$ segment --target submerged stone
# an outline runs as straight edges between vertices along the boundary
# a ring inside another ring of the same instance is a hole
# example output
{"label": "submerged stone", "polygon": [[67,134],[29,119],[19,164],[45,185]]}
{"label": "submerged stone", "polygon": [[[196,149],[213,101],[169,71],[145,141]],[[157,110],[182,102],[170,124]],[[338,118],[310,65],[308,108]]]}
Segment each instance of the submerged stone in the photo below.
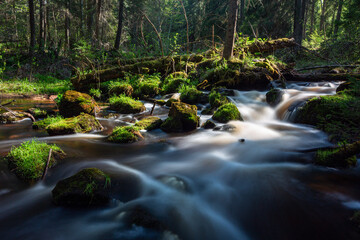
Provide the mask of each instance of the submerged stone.
{"label": "submerged stone", "polygon": [[278,105],[282,100],[283,94],[284,96],[284,91],[280,89],[271,89],[266,95],[266,100],[269,105],[274,106]]}
{"label": "submerged stone", "polygon": [[199,118],[197,115],[197,107],[194,105],[190,105],[185,103],[175,102],[171,106],[168,117],[161,126],[162,130],[166,132],[185,132],[195,130],[199,125]]}
{"label": "submerged stone", "polygon": [[88,114],[81,113],[79,116],[70,118],[63,119],[54,123],[53,123],[46,127],[46,129],[49,135],[62,135],[80,133],[87,133],[93,131],[99,131],[103,129],[103,127],[100,123],[95,117]]}
{"label": "submerged stone", "polygon": [[59,106],[59,111],[62,116],[66,118],[77,116],[81,114],[82,113],[84,113],[95,116],[98,107],[95,101],[90,95],[83,93],[78,92],[71,90],[67,90],[64,94],[61,99]]}
{"label": "submerged stone", "polygon": [[55,187],[52,191],[52,195],[53,201],[56,205],[70,207],[84,207],[103,206],[107,205],[110,201],[110,195],[111,179],[100,170],[96,168],[87,168],[89,169],[84,169],[72,176],[58,182]]}
{"label": "submerged stone", "polygon": [[217,121],[222,123],[226,123],[232,120],[238,120],[243,121],[242,117],[237,107],[232,103],[227,103],[229,104],[222,105],[214,114],[212,118]]}
{"label": "submerged stone", "polygon": [[209,120],[208,120],[201,126],[205,129],[212,129],[216,127],[216,125],[213,121]]}

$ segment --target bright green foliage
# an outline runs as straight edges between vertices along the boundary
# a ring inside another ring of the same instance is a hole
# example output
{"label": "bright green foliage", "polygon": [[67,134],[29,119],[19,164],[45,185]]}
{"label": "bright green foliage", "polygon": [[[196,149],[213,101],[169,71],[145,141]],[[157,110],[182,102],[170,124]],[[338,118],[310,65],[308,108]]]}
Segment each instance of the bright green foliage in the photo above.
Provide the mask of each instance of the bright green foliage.
{"label": "bright green foliage", "polygon": [[181,92],[180,100],[185,103],[190,104],[195,104],[199,103],[204,102],[203,100],[207,98],[203,96],[205,95],[201,92],[202,91],[197,90],[195,86],[185,86],[181,89],[180,94]]}
{"label": "bright green foliage", "polygon": [[32,114],[35,118],[39,118],[43,116],[46,116],[47,115],[47,111],[42,109],[36,108],[32,109],[31,110]]}
{"label": "bright green foliage", "polygon": [[355,155],[345,159],[343,158],[333,158],[334,154],[335,154],[341,150],[341,147],[340,149],[336,148],[338,149],[326,150],[319,150],[316,152],[315,159],[315,163],[319,165],[326,166],[330,167],[343,168],[354,166],[356,166],[357,160],[356,156]]}
{"label": "bright green foliage", "polygon": [[182,87],[183,89],[183,86],[187,85],[191,82],[187,79],[181,78],[167,78],[164,82],[163,89],[163,93],[167,94],[171,93],[175,93],[179,92]]}
{"label": "bright green foliage", "polygon": [[33,124],[33,128],[36,129],[46,129],[46,127],[52,124],[60,121],[63,120],[63,117],[59,115],[58,115],[54,117],[53,116],[49,116],[46,118],[40,121],[34,122]]}
{"label": "bright green foliage", "polygon": [[197,108],[195,105],[191,105],[184,103],[178,102],[174,102],[171,106],[168,117],[163,123],[161,126],[161,129],[166,132],[185,132],[195,130],[199,125],[199,118],[197,115]]}
{"label": "bright green foliage", "polygon": [[232,120],[238,120],[242,121],[243,120],[239,111],[237,107],[232,103],[228,103],[224,105],[223,105],[214,113],[213,118],[215,120],[222,123],[226,123]]}
{"label": "bright green foliage", "polygon": [[135,92],[135,96],[140,97],[138,98],[150,97],[154,97],[159,94],[160,90],[160,86],[159,88],[161,82],[158,74],[154,75],[148,75],[142,76],[139,80],[139,81],[135,87],[136,88]]}
{"label": "bright green foliage", "polygon": [[111,109],[119,112],[124,114],[137,113],[141,112],[146,110],[146,109],[143,103],[135,100],[130,97],[128,97],[125,95],[122,95],[118,96],[114,96],[109,99],[110,107]]}
{"label": "bright green foliage", "polygon": [[139,129],[144,129],[148,131],[150,131],[159,128],[162,123],[162,120],[160,118],[156,117],[147,117],[136,123],[135,122],[135,126],[141,128]]}
{"label": "bright green foliage", "polygon": [[212,108],[215,109],[227,103],[228,103],[227,97],[221,94],[216,91],[212,91],[209,96],[209,102]]}
{"label": "bright green foliage", "polygon": [[108,86],[108,90],[109,96],[120,95],[125,94],[123,95],[130,96],[133,94],[133,87],[127,82],[117,82],[111,81],[109,85]]}
{"label": "bright green foliage", "polygon": [[101,95],[101,91],[100,89],[96,89],[92,88],[91,90],[90,88],[89,95],[93,97],[93,98],[100,99]]}
{"label": "bright green foliage", "polygon": [[123,126],[121,127],[117,127],[113,130],[112,134],[108,137],[108,141],[116,143],[133,143],[138,141],[142,139],[143,138],[139,131],[140,129],[139,127],[129,126]]}
{"label": "bright green foliage", "polygon": [[35,181],[40,179],[44,171],[45,167],[47,161],[50,147],[53,151],[52,157],[49,164],[49,168],[53,166],[56,162],[54,156],[63,156],[64,152],[56,145],[50,145],[44,142],[41,142],[35,139],[24,142],[18,147],[13,147],[10,152],[7,156],[9,163],[9,167],[14,170],[16,175],[21,179],[25,181],[30,182]]}

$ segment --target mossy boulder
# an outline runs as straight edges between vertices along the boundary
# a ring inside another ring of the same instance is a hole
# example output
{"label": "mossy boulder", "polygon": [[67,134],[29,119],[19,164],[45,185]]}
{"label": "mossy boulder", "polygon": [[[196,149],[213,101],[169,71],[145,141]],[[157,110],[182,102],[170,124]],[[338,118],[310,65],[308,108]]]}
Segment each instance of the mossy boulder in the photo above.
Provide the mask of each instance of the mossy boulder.
{"label": "mossy boulder", "polygon": [[212,109],[214,109],[218,108],[223,105],[229,102],[227,98],[222,94],[218,92],[214,91],[212,91],[209,96],[209,102],[211,106]]}
{"label": "mossy boulder", "polygon": [[48,168],[52,167],[56,164],[57,160],[61,160],[65,157],[65,153],[56,145],[51,145],[44,142],[41,142],[35,139],[35,140],[23,142],[19,147],[13,147],[6,157],[8,161],[9,169],[15,173],[18,177],[24,181],[29,182],[34,182],[40,179],[43,175],[48,158],[49,152],[52,148],[52,153]]}
{"label": "mossy boulder", "polygon": [[143,139],[143,137],[140,132],[140,128],[139,127],[127,126],[123,126],[119,127],[116,127],[111,134],[107,139],[109,142],[118,143],[133,143],[139,141]]}
{"label": "mossy boulder", "polygon": [[205,129],[212,129],[216,127],[216,125],[213,121],[209,120],[208,120],[201,126]]}
{"label": "mossy boulder", "polygon": [[100,123],[95,117],[88,114],[81,113],[79,116],[70,118],[63,119],[59,121],[57,121],[47,126],[46,129],[49,135],[62,135],[80,133],[87,133],[93,131],[99,131],[103,129],[103,127]]}
{"label": "mossy boulder", "polygon": [[137,101],[131,98],[124,95],[119,95],[121,96],[114,96],[109,99],[110,105],[110,109],[118,112],[124,114],[130,114],[139,113],[146,110],[146,109],[143,103],[139,101]]}
{"label": "mossy boulder", "polygon": [[5,124],[9,124],[13,123],[17,121],[24,120],[22,119],[29,118],[23,112],[17,111],[13,111],[11,112],[7,112],[0,114],[0,123]]}
{"label": "mossy boulder", "polygon": [[194,104],[203,103],[201,104],[207,103],[207,95],[204,93],[198,90],[194,87],[188,87],[186,88],[181,93],[180,100],[185,103],[190,104]]}
{"label": "mossy boulder", "polygon": [[48,113],[47,110],[38,108],[30,108],[28,111],[33,117],[37,119],[42,118],[43,118],[47,117]]}
{"label": "mossy boulder", "polygon": [[67,90],[64,94],[61,99],[59,105],[59,111],[62,116],[66,118],[77,116],[83,113],[89,114],[95,116],[98,107],[95,101],[90,95],[71,90]]}
{"label": "mossy boulder", "polygon": [[232,120],[238,120],[243,121],[242,117],[237,107],[232,103],[228,103],[226,104],[221,106],[214,114],[212,118],[217,121],[222,123],[226,123]]}
{"label": "mossy boulder", "polygon": [[197,107],[194,105],[190,105],[185,103],[175,102],[173,102],[169,112],[169,117],[165,120],[161,126],[162,130],[166,132],[185,132],[195,130],[199,125],[199,118],[197,115]]}
{"label": "mossy boulder", "polygon": [[109,96],[120,95],[125,94],[123,95],[130,96],[133,94],[134,90],[131,84],[124,82],[111,82],[109,85],[108,89]]}
{"label": "mossy boulder", "polygon": [[275,89],[272,89],[268,92],[266,94],[266,101],[269,105],[274,106],[278,105],[282,100],[283,94],[284,96],[284,92],[283,90],[274,88]]}
{"label": "mossy boulder", "polygon": [[60,116],[48,117],[44,119],[33,123],[32,127],[34,128],[32,129],[45,129],[50,125],[54,123],[56,123],[64,119],[63,117],[59,115]]}
{"label": "mossy boulder", "polygon": [[175,93],[179,92],[180,89],[185,85],[189,84],[189,80],[184,78],[173,78],[175,79],[170,78],[168,79],[166,79],[162,88],[163,88],[163,92],[164,94]]}
{"label": "mossy boulder", "polygon": [[319,165],[324,166],[338,168],[345,168],[352,167],[356,166],[357,162],[357,160],[356,155],[350,156],[345,156],[341,154],[339,154],[341,150],[341,148],[334,148],[336,149],[324,150],[318,150],[315,155],[315,163]]}
{"label": "mossy boulder", "polygon": [[148,79],[150,80],[140,81],[142,82],[138,83],[137,88],[135,91],[134,96],[142,99],[151,97],[150,98],[154,97],[159,94],[160,90],[159,84],[160,86],[160,80],[154,79]]}
{"label": "mossy boulder", "polygon": [[52,195],[53,201],[56,205],[70,207],[90,207],[103,206],[107,205],[110,201],[110,195],[111,179],[104,173],[100,170],[95,168],[88,168],[82,170],[76,174],[70,177],[65,179],[58,182],[55,187],[52,191]]}
{"label": "mossy boulder", "polygon": [[161,125],[163,121],[160,118],[156,117],[147,117],[136,123],[135,122],[135,126],[145,130],[150,131],[155,129],[160,128]]}

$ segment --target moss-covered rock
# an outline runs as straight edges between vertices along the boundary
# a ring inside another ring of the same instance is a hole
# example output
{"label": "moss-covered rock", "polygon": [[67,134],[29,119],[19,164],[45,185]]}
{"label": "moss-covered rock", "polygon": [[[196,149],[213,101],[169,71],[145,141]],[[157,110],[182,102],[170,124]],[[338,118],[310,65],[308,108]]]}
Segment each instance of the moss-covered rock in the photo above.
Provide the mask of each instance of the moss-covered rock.
{"label": "moss-covered rock", "polygon": [[211,108],[215,109],[218,108],[223,105],[229,102],[225,96],[215,91],[212,91],[209,96],[209,102],[211,106]]}
{"label": "moss-covered rock", "polygon": [[162,124],[162,120],[160,118],[156,117],[147,117],[136,123],[135,122],[135,126],[145,130],[150,131],[155,129],[160,128],[161,124]]}
{"label": "moss-covered rock", "polygon": [[160,80],[154,79],[149,79],[151,80],[142,81],[138,84],[137,88],[134,94],[135,97],[142,98],[150,97],[150,98],[154,97],[159,94],[160,90],[159,84],[160,86]]}
{"label": "moss-covered rock", "polygon": [[47,110],[38,108],[30,108],[28,111],[33,117],[37,119],[42,118],[43,118],[47,117],[48,113]]}
{"label": "moss-covered rock", "polygon": [[130,96],[133,94],[134,90],[131,84],[130,84],[126,82],[111,82],[108,87],[109,91],[108,89],[109,96],[120,95],[125,94],[123,95]]}
{"label": "moss-covered rock", "polygon": [[269,105],[274,106],[278,105],[282,100],[283,94],[284,96],[284,91],[280,89],[271,89],[266,95],[266,100]]}
{"label": "moss-covered rock", "polygon": [[7,112],[0,114],[0,123],[5,124],[9,124],[13,123],[17,121],[24,120],[22,119],[28,118],[23,112],[17,111],[13,111],[11,112]]}
{"label": "moss-covered rock", "polygon": [[360,231],[360,211],[358,211],[360,210],[356,211],[350,219],[357,227]]}
{"label": "moss-covered rock", "polygon": [[360,140],[360,122],[357,120],[360,119],[360,100],[358,97],[345,94],[339,94],[334,96],[323,96],[314,98],[307,101],[303,106],[299,108],[295,115],[294,122],[299,123],[313,125],[329,134],[330,134],[330,140],[335,141],[346,141],[351,142]]}
{"label": "moss-covered rock", "polygon": [[194,105],[189,105],[184,103],[174,102],[171,107],[169,113],[168,117],[161,126],[162,130],[166,132],[185,132],[195,130],[199,125],[199,118],[197,115],[197,107]]}
{"label": "moss-covered rock", "polygon": [[198,90],[194,87],[186,87],[181,93],[180,100],[185,103],[190,104],[206,103],[207,101],[207,95],[202,92]]}
{"label": "moss-covered rock", "polygon": [[70,207],[84,207],[103,206],[107,205],[110,201],[110,195],[109,190],[111,186],[111,179],[100,170],[95,168],[87,168],[89,169],[84,169],[72,176],[58,182],[55,187],[52,191],[52,195],[53,201],[56,205]]}
{"label": "moss-covered rock", "polygon": [[212,118],[217,121],[222,123],[226,123],[232,120],[238,120],[243,121],[242,117],[238,109],[235,105],[231,103],[227,103],[227,104],[221,106],[214,114]]}
{"label": "moss-covered rock", "polygon": [[59,121],[57,121],[47,126],[46,129],[49,135],[62,135],[80,133],[87,133],[93,131],[98,131],[103,129],[102,125],[100,123],[95,117],[88,114],[81,113],[79,116],[70,118],[63,119]]}
{"label": "moss-covered rock", "polygon": [[9,153],[6,157],[9,165],[9,169],[15,173],[18,177],[24,181],[29,182],[34,182],[40,179],[44,172],[48,157],[50,149],[52,149],[52,153],[48,168],[50,168],[55,165],[57,160],[60,160],[64,158],[65,154],[61,149],[61,148],[55,145],[50,145],[44,142],[41,142],[37,140],[23,142],[19,147],[13,147]]}
{"label": "moss-covered rock", "polygon": [[143,137],[140,132],[140,128],[139,127],[127,126],[120,126],[122,127],[117,127],[115,128],[110,136],[108,136],[107,140],[111,142],[118,143],[133,143],[139,141],[143,139]]}
{"label": "moss-covered rock", "polygon": [[109,99],[110,105],[110,109],[113,110],[120,112],[118,113],[126,114],[139,113],[146,110],[146,109],[143,103],[139,101],[137,101],[131,98],[124,95],[119,95],[121,96],[114,96]]}
{"label": "moss-covered rock", "polygon": [[346,168],[356,166],[357,162],[357,159],[355,155],[348,157],[349,156],[344,157],[344,156],[338,154],[341,149],[337,148],[333,149],[327,150],[318,150],[315,155],[315,163],[319,165],[330,167],[339,168]]}
{"label": "moss-covered rock", "polygon": [[48,117],[44,119],[33,123],[32,127],[34,128],[32,129],[45,129],[50,125],[54,123],[56,123],[64,119],[63,118],[63,117],[59,115],[60,116]]}
{"label": "moss-covered rock", "polygon": [[212,129],[216,127],[216,125],[213,121],[209,120],[208,120],[201,126],[205,129]]}
{"label": "moss-covered rock", "polygon": [[86,113],[95,116],[98,107],[95,101],[91,96],[87,94],[70,90],[65,92],[60,101],[59,106],[59,111],[62,116],[66,118],[77,116],[81,114],[82,113]]}
{"label": "moss-covered rock", "polygon": [[166,79],[162,88],[163,88],[163,92],[164,94],[175,93],[179,92],[180,89],[185,85],[189,84],[189,80],[184,78],[173,78],[175,79],[170,78],[168,79]]}

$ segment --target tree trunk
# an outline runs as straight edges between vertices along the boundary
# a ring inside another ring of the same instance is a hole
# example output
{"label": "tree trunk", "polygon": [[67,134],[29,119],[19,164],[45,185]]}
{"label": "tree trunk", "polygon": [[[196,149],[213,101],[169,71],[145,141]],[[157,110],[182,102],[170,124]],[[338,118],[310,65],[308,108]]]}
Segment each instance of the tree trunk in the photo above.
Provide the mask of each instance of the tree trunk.
{"label": "tree trunk", "polygon": [[124,0],[119,0],[119,4],[118,21],[118,25],[116,37],[115,44],[114,48],[117,50],[119,49],[121,39],[123,24],[124,5]]}
{"label": "tree trunk", "polygon": [[44,27],[45,29],[44,22],[44,0],[40,0],[39,17],[40,26],[39,27],[39,38],[38,43],[39,41],[39,47],[40,51],[44,51]]}
{"label": "tree trunk", "polygon": [[321,9],[320,25],[320,32],[326,33],[325,32],[325,15],[327,4],[327,0],[322,0]]}
{"label": "tree trunk", "polygon": [[69,49],[70,47],[70,0],[67,0],[66,4],[65,15],[65,43],[67,48]]}
{"label": "tree trunk", "polygon": [[80,0],[80,23],[81,31],[80,29],[81,35],[81,37],[84,37],[84,0]]}
{"label": "tree trunk", "polygon": [[187,35],[187,53],[189,53],[189,24],[187,16],[186,10],[185,8],[182,0],[180,0],[183,10],[185,19],[186,20],[187,32],[186,31]]}
{"label": "tree trunk", "polygon": [[294,37],[296,42],[300,47],[303,39],[304,18],[306,6],[306,0],[295,0],[295,5],[294,24]]}
{"label": "tree trunk", "polygon": [[102,0],[97,0],[96,17],[95,35],[95,38],[98,42],[100,39],[100,22],[101,14],[102,4]]}
{"label": "tree trunk", "polygon": [[310,29],[309,34],[310,35],[313,33],[315,21],[315,8],[316,0],[312,0],[311,7],[310,25]]}
{"label": "tree trunk", "polygon": [[30,48],[29,50],[30,54],[33,54],[36,42],[35,37],[35,20],[34,5],[33,0],[28,0],[29,10],[29,15],[30,33]]}
{"label": "tree trunk", "polygon": [[336,38],[338,33],[341,17],[342,11],[344,0],[339,0],[338,5],[337,13],[336,18],[334,30],[334,35]]}
{"label": "tree trunk", "polygon": [[239,5],[238,0],[229,0],[228,13],[228,21],[227,25],[225,41],[223,54],[223,58],[227,60],[233,57],[234,44],[236,31],[236,26],[238,11],[238,7]]}

